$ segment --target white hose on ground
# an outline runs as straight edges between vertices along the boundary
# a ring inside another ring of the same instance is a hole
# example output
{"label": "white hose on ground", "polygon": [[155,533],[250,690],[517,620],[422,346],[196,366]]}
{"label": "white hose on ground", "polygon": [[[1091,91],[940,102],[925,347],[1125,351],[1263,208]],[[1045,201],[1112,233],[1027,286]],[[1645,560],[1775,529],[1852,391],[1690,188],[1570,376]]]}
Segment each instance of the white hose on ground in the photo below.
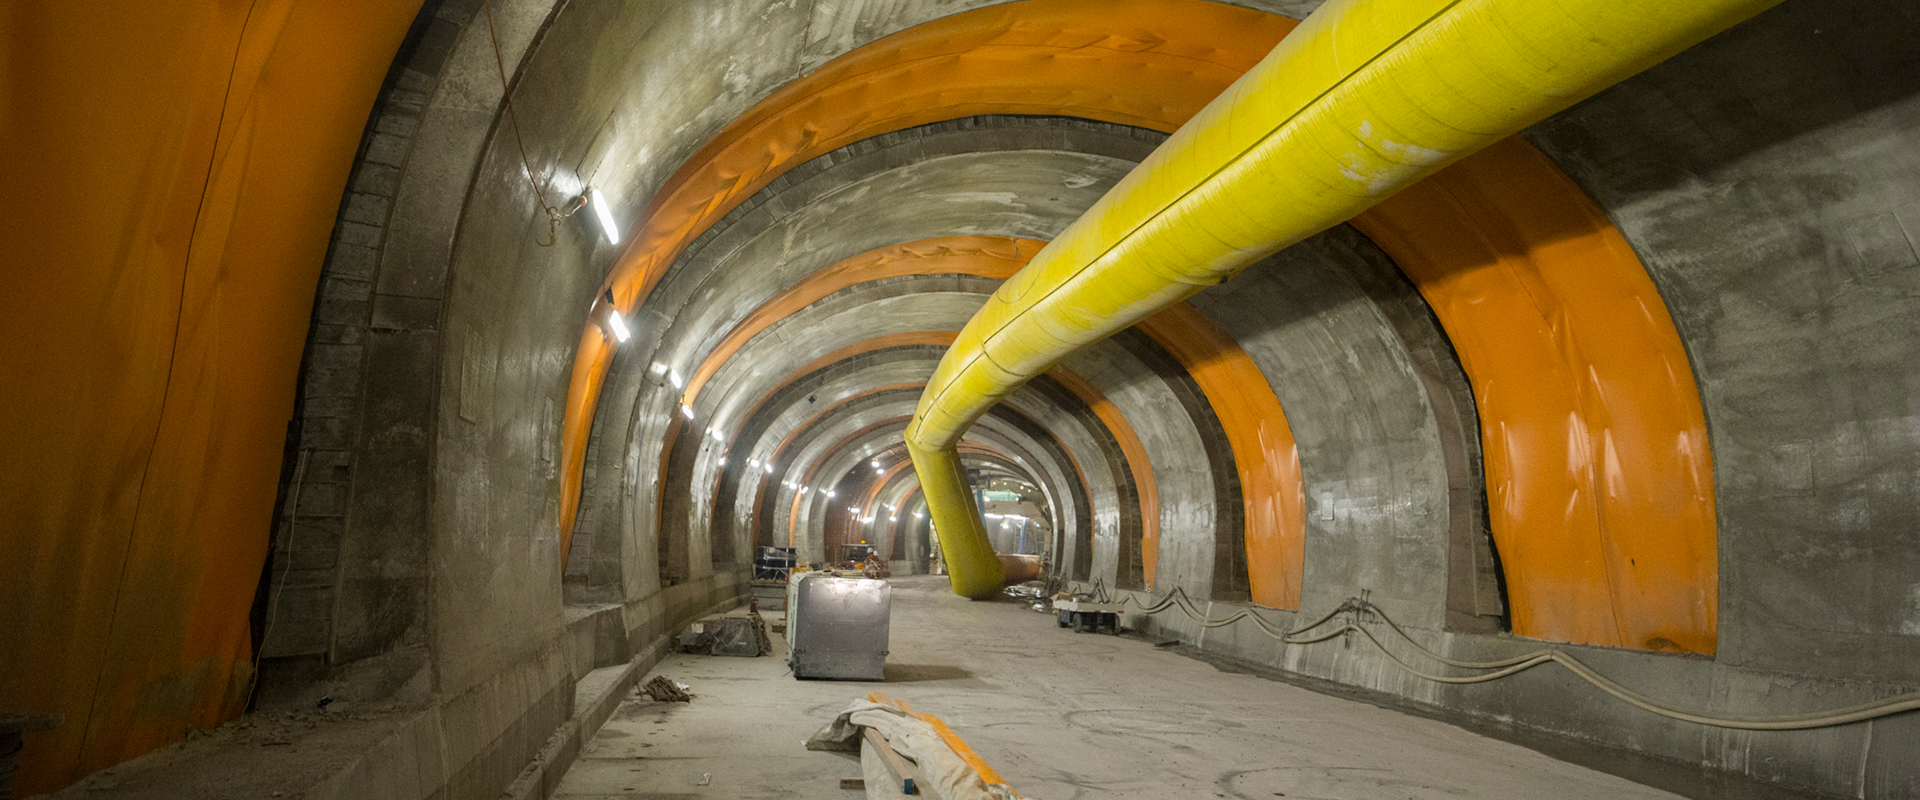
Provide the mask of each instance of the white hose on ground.
{"label": "white hose on ground", "polygon": [[[1808,714],[1739,718],[1719,717],[1669,706],[1611,680],[1567,652],[1550,647],[1497,661],[1477,662],[1452,659],[1430,650],[1399,627],[1380,607],[1362,598],[1351,597],[1315,621],[1290,631],[1277,628],[1248,607],[1215,621],[1199,610],[1182,589],[1176,586],[1166,597],[1136,609],[1136,613],[1155,615],[1175,607],[1204,628],[1219,628],[1250,618],[1263,634],[1287,644],[1314,644],[1357,632],[1381,652],[1397,669],[1424,680],[1452,684],[1473,684],[1502,679],[1551,661],[1605,692],[1641,709],[1669,718],[1716,727],[1744,730],[1800,730],[1837,726],[1920,709],[1920,692],[1908,693],[1850,707]],[[1472,675],[1452,676],[1427,673],[1402,659],[1366,628],[1350,620],[1321,634],[1305,635],[1345,612],[1378,616],[1395,634],[1427,658],[1455,668],[1493,671]],[[1131,592],[1123,592],[1119,604],[1138,603]]]}

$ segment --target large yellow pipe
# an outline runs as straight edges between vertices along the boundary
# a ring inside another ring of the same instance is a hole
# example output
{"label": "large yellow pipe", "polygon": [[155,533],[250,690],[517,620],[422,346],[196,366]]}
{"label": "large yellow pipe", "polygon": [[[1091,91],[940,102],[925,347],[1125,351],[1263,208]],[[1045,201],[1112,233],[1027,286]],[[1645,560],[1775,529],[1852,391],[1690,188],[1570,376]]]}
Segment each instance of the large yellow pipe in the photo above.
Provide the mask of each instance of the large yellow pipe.
{"label": "large yellow pipe", "polygon": [[1303,22],[1263,60],[1192,119],[998,290],[963,329],[928,383],[906,435],[956,593],[979,599],[998,590],[1002,576],[951,449],[979,414],[1061,358],[1228,277],[1252,262],[1352,217],[1410,184],[1779,2],[1760,0],[1331,0]]}

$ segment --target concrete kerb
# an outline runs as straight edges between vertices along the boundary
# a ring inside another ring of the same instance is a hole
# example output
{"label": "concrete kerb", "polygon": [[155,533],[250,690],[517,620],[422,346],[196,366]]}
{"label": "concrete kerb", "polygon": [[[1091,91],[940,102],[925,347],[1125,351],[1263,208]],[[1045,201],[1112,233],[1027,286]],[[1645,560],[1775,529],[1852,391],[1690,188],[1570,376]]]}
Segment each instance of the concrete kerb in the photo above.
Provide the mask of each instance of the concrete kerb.
{"label": "concrete kerb", "polygon": [[[679,627],[692,620],[731,610],[746,601],[747,594],[737,594],[711,604],[699,612],[685,615],[657,635],[630,660],[623,664],[596,669],[580,678],[576,686],[573,716],[554,734],[517,780],[503,791],[504,800],[543,800],[550,797],[585,745],[589,743],[640,679],[669,652]],[[708,596],[727,589],[717,584],[722,575],[710,575],[698,582],[666,589],[642,602],[648,604],[665,601],[668,606],[685,605],[669,601],[665,596],[680,589],[691,589],[710,580],[716,584],[708,589]],[[615,606],[599,613],[617,613],[621,607]]]}

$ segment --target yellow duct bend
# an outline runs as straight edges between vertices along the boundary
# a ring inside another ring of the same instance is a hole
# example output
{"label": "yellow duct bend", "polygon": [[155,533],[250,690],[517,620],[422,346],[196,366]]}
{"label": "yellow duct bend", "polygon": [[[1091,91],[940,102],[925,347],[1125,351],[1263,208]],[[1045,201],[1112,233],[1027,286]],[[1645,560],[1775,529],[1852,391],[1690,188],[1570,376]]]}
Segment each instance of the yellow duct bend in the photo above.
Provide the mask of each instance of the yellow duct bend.
{"label": "yellow duct bend", "polygon": [[1292,243],[1351,218],[1397,190],[1779,2],[1767,0],[1330,0],[1285,38],[1269,55],[1192,119],[998,290],[967,324],[935,371],[906,434],[957,594],[981,598],[998,588],[1001,573],[950,450],[974,420],[1006,395],[1068,353],[1094,343]]}

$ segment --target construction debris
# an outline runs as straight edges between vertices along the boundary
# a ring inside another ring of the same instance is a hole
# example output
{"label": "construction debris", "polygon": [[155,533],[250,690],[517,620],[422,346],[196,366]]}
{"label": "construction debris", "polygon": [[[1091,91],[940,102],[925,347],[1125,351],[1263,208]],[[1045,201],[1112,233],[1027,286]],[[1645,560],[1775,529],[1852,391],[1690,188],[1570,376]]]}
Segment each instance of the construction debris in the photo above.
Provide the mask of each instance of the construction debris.
{"label": "construction debris", "polygon": [[655,701],[666,702],[688,702],[692,699],[692,695],[686,691],[686,686],[670,680],[664,676],[657,676],[642,687],[641,692]]}
{"label": "construction debris", "polygon": [[680,635],[679,644],[683,652],[704,655],[755,657],[773,652],[767,632],[765,620],[754,610],[745,616],[727,616],[711,617],[691,623]]}

